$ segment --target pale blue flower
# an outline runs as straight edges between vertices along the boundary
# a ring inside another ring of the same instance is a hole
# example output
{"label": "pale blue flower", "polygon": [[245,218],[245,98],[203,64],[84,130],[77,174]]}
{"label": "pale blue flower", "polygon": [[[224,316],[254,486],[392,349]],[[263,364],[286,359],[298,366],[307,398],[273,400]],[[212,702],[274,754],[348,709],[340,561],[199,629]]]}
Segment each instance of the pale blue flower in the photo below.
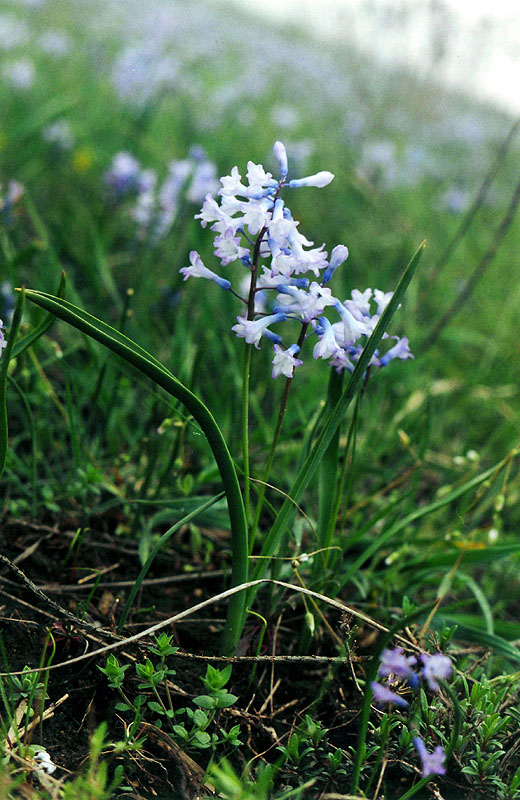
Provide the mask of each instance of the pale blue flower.
{"label": "pale blue flower", "polygon": [[249,255],[249,249],[240,246],[240,237],[234,235],[233,229],[229,228],[223,233],[217,236],[214,241],[214,245],[215,255],[220,258],[223,266],[224,266],[236,260],[241,259]]}
{"label": "pale blue flower", "polygon": [[266,316],[254,321],[248,320],[244,317],[237,316],[237,324],[232,327],[238,337],[245,338],[247,344],[254,344],[257,349],[259,348],[260,339],[264,336],[272,339],[273,336],[277,338],[280,344],[281,338],[267,329],[269,325],[286,320],[286,313],[280,312],[274,314]]}
{"label": "pale blue flower", "polygon": [[423,666],[422,673],[432,691],[439,691],[438,679],[444,680],[449,678],[453,671],[453,667],[449,657],[440,653],[433,654],[435,655],[423,654],[420,656]]}
{"label": "pale blue flower", "polygon": [[349,252],[347,247],[343,245],[337,245],[332,251],[329,264],[322,276],[322,284],[327,283],[332,277],[337,268],[348,258]]}
{"label": "pale blue flower", "polygon": [[390,301],[393,295],[393,292],[389,292],[385,293],[380,290],[376,289],[374,291],[374,298],[377,304],[377,314],[380,316]]}
{"label": "pale blue flower", "polygon": [[[357,320],[345,306],[345,305],[337,301],[334,307],[337,310],[341,317],[343,325],[343,340],[340,342],[341,346],[345,347],[355,342],[359,337],[368,333],[367,327],[365,323]],[[339,328],[335,328],[336,332]]]}
{"label": "pale blue flower", "polygon": [[443,775],[447,773],[444,764],[446,757],[444,750],[441,746],[437,746],[432,753],[428,753],[425,745],[420,737],[415,737],[413,741],[421,760],[422,768],[422,777],[427,777],[431,775]]}
{"label": "pale blue flower", "polygon": [[251,236],[255,236],[259,233],[261,229],[265,227],[270,219],[270,212],[273,207],[272,200],[264,197],[259,200],[255,199],[250,199],[245,203],[242,204],[243,217],[242,224],[247,226]]}
{"label": "pale blue flower", "polygon": [[204,265],[200,256],[197,251],[190,251],[190,257],[191,267],[185,267],[179,270],[184,276],[184,280],[186,280],[190,277],[199,277],[208,279],[218,284],[222,288],[227,290],[230,289],[231,285],[229,281],[219,276]]}
{"label": "pale blue flower", "polygon": [[289,180],[288,186],[292,188],[310,187],[325,188],[334,178],[334,174],[328,171],[321,171],[313,175],[304,178]]}
{"label": "pale blue flower", "polygon": [[216,200],[209,193],[205,199],[200,213],[195,215],[195,219],[201,219],[201,227],[205,228],[209,222],[216,223],[212,226],[212,230],[222,233],[231,227],[235,232],[240,225],[240,221],[235,221],[223,205],[220,207]]}
{"label": "pale blue flower", "polygon": [[241,175],[238,170],[238,166],[233,166],[230,176],[224,176],[220,179],[221,185],[221,189],[217,192],[221,196],[234,196],[238,195],[243,196],[247,196],[247,188],[241,181]]}
{"label": "pale blue flower", "polygon": [[262,165],[249,161],[248,164],[247,177],[249,185],[246,196],[263,195],[267,189],[277,187],[278,183],[273,177],[271,173],[265,171]]}
{"label": "pale blue flower", "polygon": [[362,321],[367,317],[371,317],[370,302],[372,295],[372,290],[368,287],[364,292],[354,289],[351,293],[351,299],[346,300],[344,303],[345,306],[357,320]]}
{"label": "pale blue flower", "polygon": [[320,338],[319,342],[315,346],[313,350],[313,356],[315,359],[322,358],[326,359],[335,355],[339,349],[332,325],[326,317],[320,317],[316,325],[316,332]]}
{"label": "pale blue flower", "polygon": [[399,337],[390,337],[397,340],[397,343],[379,359],[380,366],[385,366],[392,360],[396,358],[403,360],[414,357],[409,348],[409,342],[407,337],[397,338]]}
{"label": "pale blue flower", "polygon": [[259,278],[257,282],[257,286],[263,288],[275,288],[282,284],[289,286],[294,286],[302,288],[309,288],[309,280],[305,278],[301,278],[287,277],[281,274],[275,274],[264,267],[262,275]]}
{"label": "pale blue flower", "polygon": [[378,682],[372,681],[370,685],[373,692],[375,704],[381,707],[387,705],[395,705],[402,708],[406,708],[409,704],[406,700]]}
{"label": "pale blue flower", "polygon": [[283,310],[287,313],[293,314],[301,318],[303,322],[308,323],[317,318],[323,313],[325,307],[335,305],[338,301],[332,295],[330,289],[323,287],[316,282],[312,282],[308,290],[300,289],[296,287],[282,284],[277,287],[279,294],[276,301],[283,306]]}
{"label": "pale blue flower", "polygon": [[286,149],[284,145],[280,141],[276,141],[274,145],[273,150],[275,156],[278,161],[280,168],[280,174],[282,178],[285,178],[288,172],[288,163]]}
{"label": "pale blue flower", "polygon": [[287,350],[283,350],[278,344],[274,344],[273,349],[275,354],[273,361],[272,377],[275,379],[281,374],[288,378],[293,378],[294,368],[303,364],[303,361],[294,357],[300,350],[299,346],[296,344],[291,345]]}

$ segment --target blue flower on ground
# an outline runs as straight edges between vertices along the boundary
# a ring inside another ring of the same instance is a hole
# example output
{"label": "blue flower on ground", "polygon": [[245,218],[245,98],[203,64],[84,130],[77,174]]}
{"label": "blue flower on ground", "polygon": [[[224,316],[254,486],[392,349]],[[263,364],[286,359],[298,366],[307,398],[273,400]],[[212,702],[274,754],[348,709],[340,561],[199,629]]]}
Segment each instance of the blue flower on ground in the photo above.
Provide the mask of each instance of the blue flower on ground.
{"label": "blue flower on ground", "polygon": [[381,657],[381,662],[378,672],[379,676],[390,678],[393,676],[397,679],[406,680],[414,688],[417,684],[417,676],[413,669],[412,665],[416,664],[417,660],[414,656],[406,656],[401,646],[396,648],[383,650]]}
{"label": "blue flower on ground", "polygon": [[420,657],[423,664],[422,673],[432,691],[439,691],[439,686],[437,679],[445,680],[451,676],[453,669],[451,661],[449,657],[437,652],[435,655],[423,654]]}
{"label": "blue flower on ground", "polygon": [[446,774],[446,769],[443,765],[446,759],[446,755],[442,746],[437,746],[432,753],[428,752],[424,743],[420,737],[415,737],[413,741],[421,760],[422,768],[422,777],[427,777],[431,775],[442,775]]}
{"label": "blue flower on ground", "polygon": [[393,692],[385,686],[377,682],[373,681],[370,684],[373,692],[375,704],[382,708],[385,705],[395,705],[402,708],[408,707],[408,702],[402,697]]}

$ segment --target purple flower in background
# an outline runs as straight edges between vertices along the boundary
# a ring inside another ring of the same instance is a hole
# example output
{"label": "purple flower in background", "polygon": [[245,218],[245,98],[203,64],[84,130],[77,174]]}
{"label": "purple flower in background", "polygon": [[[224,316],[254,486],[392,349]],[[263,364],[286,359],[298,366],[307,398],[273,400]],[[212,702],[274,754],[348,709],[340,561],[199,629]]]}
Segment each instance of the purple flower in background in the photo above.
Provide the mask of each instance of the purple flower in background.
{"label": "purple flower in background", "polygon": [[383,650],[381,657],[381,663],[378,670],[379,677],[389,677],[394,676],[395,678],[408,681],[412,686],[416,685],[417,677],[412,666],[416,664],[417,660],[414,656],[406,656],[401,646],[396,648]]}
{"label": "purple flower in background", "polygon": [[444,750],[441,746],[437,746],[432,753],[428,752],[424,743],[421,738],[415,737],[413,741],[421,760],[422,768],[422,776],[427,777],[431,775],[443,775],[447,773],[444,764],[446,757]]}
{"label": "purple flower in background", "polygon": [[2,192],[2,186],[0,183],[0,221],[9,224],[13,221],[13,215],[20,211],[19,205],[24,193],[24,188],[22,184],[15,180],[11,180],[8,184],[6,192]]}
{"label": "purple flower in background", "polygon": [[408,706],[408,702],[402,697],[378,682],[372,681],[370,684],[373,692],[375,704],[381,707],[385,705],[395,705],[402,708],[406,708]]}
{"label": "purple flower in background", "polygon": [[13,316],[15,305],[15,299],[12,284],[8,281],[3,281],[0,285],[0,311],[5,318],[10,322],[11,322]]}
{"label": "purple flower in background", "polygon": [[115,192],[116,196],[120,197],[124,196],[137,189],[138,185],[138,180],[141,170],[139,163],[132,155],[126,152],[120,152],[114,156],[110,167],[105,174],[105,180],[109,187]]}
{"label": "purple flower in background", "polygon": [[36,72],[33,62],[26,58],[20,58],[14,61],[6,63],[2,70],[2,74],[4,78],[13,88],[21,90],[28,90],[33,86],[36,76]]}
{"label": "purple flower in background", "polygon": [[435,655],[423,654],[420,657],[423,664],[422,673],[432,691],[438,691],[440,687],[436,679],[446,680],[451,676],[453,669],[452,664],[449,657],[437,652]]}
{"label": "purple flower in background", "polygon": [[4,326],[2,320],[0,320],[0,356],[1,358],[2,350],[7,346],[7,342],[4,336]]}

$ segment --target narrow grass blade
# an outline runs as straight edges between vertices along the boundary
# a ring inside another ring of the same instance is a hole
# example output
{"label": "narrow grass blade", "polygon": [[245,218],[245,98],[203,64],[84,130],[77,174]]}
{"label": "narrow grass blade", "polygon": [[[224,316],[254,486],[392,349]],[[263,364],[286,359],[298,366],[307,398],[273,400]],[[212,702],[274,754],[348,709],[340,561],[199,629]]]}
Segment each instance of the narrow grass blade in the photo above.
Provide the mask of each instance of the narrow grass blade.
{"label": "narrow grass blade", "polygon": [[[261,555],[265,557],[273,555],[280,539],[288,527],[295,511],[295,503],[298,503],[303,493],[309,485],[352,400],[360,389],[371,359],[378,345],[402,299],[417,268],[420,257],[424,249],[424,242],[415,253],[400,280],[391,300],[385,309],[362,353],[351,376],[336,405],[325,419],[322,431],[298,475],[289,493],[289,497],[282,506],[275,522],[264,544]],[[257,578],[264,573],[269,561],[261,558],[252,577]]]}
{"label": "narrow grass blade", "polygon": [[125,603],[118,626],[117,631],[119,634],[124,626],[136,595],[140,588],[145,577],[157,555],[161,549],[167,542],[175,532],[219,501],[224,495],[222,493],[211,498],[206,502],[201,504],[168,529],[159,539],[143,566],[133,586]]}
{"label": "narrow grass blade", "polygon": [[473,488],[481,484],[494,474],[497,469],[497,465],[494,466],[474,477],[457,488],[442,498],[414,511],[394,524],[375,539],[347,569],[341,577],[339,588],[345,585],[367,560],[398,533],[413,522],[447,505]]}
{"label": "narrow grass blade", "polygon": [[492,634],[482,629],[472,625],[462,624],[456,615],[439,616],[436,627],[444,621],[448,624],[457,624],[456,636],[457,640],[475,643],[500,655],[504,656],[509,660],[516,664],[520,664],[520,649],[519,649],[502,637],[496,634]]}
{"label": "narrow grass blade", "polygon": [[[232,459],[221,431],[210,411],[199,398],[186,387],[154,357],[127,337],[105,323],[66,301],[48,294],[32,290],[25,290],[25,297],[102,344],[134,366],[155,383],[184,404],[200,426],[211,448],[218,467],[227,499],[232,535],[232,585],[245,583],[248,573],[248,535],[243,500],[234,463]],[[233,651],[240,635],[245,615],[245,597],[238,593],[230,604],[224,634],[223,647],[226,654]]]}
{"label": "narrow grass blade", "polygon": [[[332,437],[320,463],[318,483],[319,487],[318,508],[318,531],[320,547],[326,548],[330,545],[331,533],[334,523],[333,517],[335,508],[339,455],[339,445],[340,425]],[[343,378],[343,374],[339,374],[334,370],[330,371],[326,411],[330,412],[335,407],[341,396]],[[323,552],[322,558],[324,565],[328,560],[330,552]]]}
{"label": "narrow grass blade", "polygon": [[415,558],[408,561],[407,564],[408,569],[421,568],[435,568],[443,566],[451,566],[460,556],[462,549],[464,552],[464,565],[488,565],[493,561],[520,553],[520,543],[488,546],[484,545],[474,548],[458,548],[426,558]]}

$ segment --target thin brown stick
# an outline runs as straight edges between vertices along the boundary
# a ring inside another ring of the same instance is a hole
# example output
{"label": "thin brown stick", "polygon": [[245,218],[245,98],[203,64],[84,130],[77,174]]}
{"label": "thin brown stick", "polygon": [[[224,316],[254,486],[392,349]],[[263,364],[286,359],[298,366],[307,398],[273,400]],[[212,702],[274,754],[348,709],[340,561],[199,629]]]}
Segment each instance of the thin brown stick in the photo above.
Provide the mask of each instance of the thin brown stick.
{"label": "thin brown stick", "polygon": [[[372,627],[388,633],[389,629],[385,626],[362,613],[339,601],[308,589],[281,581],[270,579],[257,579],[233,587],[153,625],[145,630],[126,638],[104,646],[95,651],[52,665],[14,672],[0,673],[0,677],[27,674],[34,672],[40,672],[51,671],[83,661],[131,644],[151,635],[164,628],[201,610],[214,603],[220,602],[241,591],[265,584],[270,584],[278,586],[309,596],[356,617]],[[396,634],[395,638],[418,652],[423,652],[419,646],[412,644],[402,636]],[[244,657],[236,657],[236,662],[244,660]],[[259,657],[250,657],[250,661]]]}
{"label": "thin brown stick", "polygon": [[28,589],[45,603],[53,609],[62,617],[74,623],[75,626],[81,630],[85,630],[98,636],[102,636],[124,642],[124,640],[112,633],[99,628],[87,621],[78,617],[66,609],[61,606],[49,597],[42,591],[24,574],[22,570],[1,553],[0,555],[0,561],[13,572]]}

